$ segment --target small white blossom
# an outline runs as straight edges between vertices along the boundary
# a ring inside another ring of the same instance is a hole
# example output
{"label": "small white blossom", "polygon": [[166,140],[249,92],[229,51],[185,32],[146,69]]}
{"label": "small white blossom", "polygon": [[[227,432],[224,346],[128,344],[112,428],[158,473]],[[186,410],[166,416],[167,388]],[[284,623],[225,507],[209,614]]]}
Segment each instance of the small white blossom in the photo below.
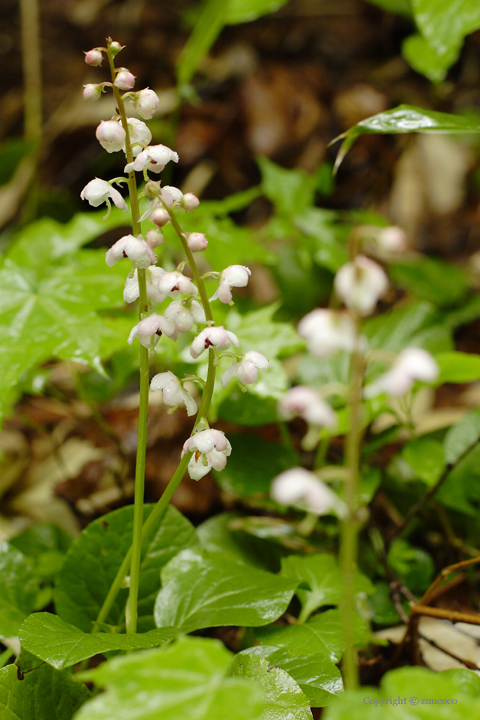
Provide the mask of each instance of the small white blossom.
{"label": "small white blossom", "polygon": [[364,317],[372,313],[378,301],[386,292],[388,288],[388,279],[386,273],[377,263],[362,255],[358,255],[353,262],[348,263],[340,268],[335,277],[334,284],[336,292],[350,310],[354,310]]}
{"label": "small white blossom", "polygon": [[218,299],[223,303],[228,303],[232,302],[232,298],[231,287],[243,287],[247,285],[251,272],[249,268],[241,265],[233,265],[228,267],[221,273],[220,278],[219,287],[210,300]]}
{"label": "small white blossom", "polygon": [[151,248],[157,248],[160,244],[164,244],[165,240],[162,232],[157,228],[148,231],[146,237],[146,241]]}
{"label": "small white blossom", "polygon": [[136,237],[132,235],[127,235],[118,240],[106,253],[106,264],[111,267],[124,257],[128,257],[138,268],[146,268],[157,261],[155,254],[145,240]]}
{"label": "small white blossom", "polygon": [[187,391],[183,387],[179,380],[170,370],[166,372],[157,374],[152,379],[150,385],[150,391],[162,390],[164,403],[169,406],[176,406],[183,403],[186,408],[188,417],[194,415],[197,410],[197,405],[195,401]]}
{"label": "small white blossom", "polygon": [[155,173],[160,173],[164,169],[166,164],[170,161],[178,162],[179,158],[177,153],[163,145],[153,145],[140,152],[133,162],[125,165],[125,172],[138,171],[142,171],[146,168]]}
{"label": "small white blossom", "polygon": [[[152,135],[150,130],[144,122],[135,118],[128,118],[127,121],[129,128],[129,133],[130,143],[132,147],[132,153],[135,158],[137,156],[142,152],[144,147],[148,145],[152,138]],[[125,143],[122,148],[125,152]]]}
{"label": "small white blossom", "polygon": [[227,349],[232,343],[238,347],[239,343],[237,336],[232,332],[228,331],[222,326],[214,327],[205,328],[193,341],[190,348],[190,353],[193,358],[196,359],[208,348],[214,346],[221,350]]}
{"label": "small white blossom", "polygon": [[269,362],[267,358],[259,352],[254,351],[250,351],[244,354],[240,362],[235,362],[223,372],[220,381],[223,387],[226,387],[232,378],[236,376],[242,384],[246,385],[255,383],[258,379],[258,369],[263,369],[265,370],[269,368]]}
{"label": "small white blossom", "polygon": [[93,66],[101,66],[103,59],[102,53],[99,48],[95,48],[85,53],[85,61],[88,65]]}
{"label": "small white blossom", "polygon": [[150,316],[140,321],[131,331],[127,343],[132,344],[133,340],[137,337],[142,345],[148,348],[150,347],[152,336],[154,339],[154,346],[158,343],[160,337],[163,333],[173,340],[177,340],[178,332],[173,323],[156,313],[152,313]]}
{"label": "small white blossom", "polygon": [[123,298],[124,302],[129,303],[133,303],[139,296],[138,273],[136,268],[133,275],[128,275],[126,280],[123,294]]}
{"label": "small white blossom", "polygon": [[209,429],[197,433],[188,439],[184,444],[182,452],[182,457],[188,452],[193,452],[188,467],[189,476],[193,479],[198,480],[206,475],[212,467],[218,471],[223,470],[227,462],[227,458],[231,453],[231,445],[223,432],[213,429]]}
{"label": "small white blossom", "polygon": [[102,93],[103,86],[98,84],[90,84],[83,85],[84,88],[83,93],[83,99],[88,102],[92,102],[98,100]]}
{"label": "small white blossom", "polygon": [[299,415],[309,424],[321,427],[333,427],[336,423],[336,416],[329,404],[325,402],[318,392],[309,387],[303,386],[296,386],[287,391],[279,402],[279,415],[285,419],[290,419],[295,415]]}
{"label": "small white blossom", "polygon": [[93,179],[83,189],[80,195],[82,200],[87,200],[92,207],[97,207],[104,202],[109,206],[109,200],[111,199],[118,209],[127,210],[127,206],[124,199],[119,191],[112,187],[108,182],[98,178]]}
{"label": "small white blossom", "polygon": [[156,93],[152,89],[147,88],[136,93],[133,99],[134,108],[136,109],[143,119],[151,119],[153,116],[159,105],[159,99]]}
{"label": "small white blossom", "polygon": [[396,226],[391,226],[379,229],[376,236],[376,240],[380,249],[388,253],[397,253],[405,251],[408,246],[408,240],[404,231],[400,228]]}
{"label": "small white blossom", "polygon": [[119,122],[112,120],[110,121],[102,121],[96,130],[96,136],[102,147],[110,153],[119,151],[123,149],[125,145],[125,140],[126,136],[125,131]]}
{"label": "small white blossom", "polygon": [[439,374],[439,369],[438,365],[432,356],[425,350],[418,348],[408,348],[399,353],[390,370],[388,371],[364,389],[364,397],[370,398],[378,395],[384,393],[391,396],[401,396],[411,389],[415,381],[432,382],[436,380]]}
{"label": "small white blossom", "polygon": [[162,302],[168,296],[175,298],[179,294],[197,296],[198,290],[191,280],[178,271],[171,272],[165,272],[151,281],[155,297],[151,297],[157,302]]}
{"label": "small white blossom", "polygon": [[351,352],[355,349],[356,328],[352,319],[346,312],[337,312],[325,309],[316,309],[306,315],[297,326],[297,330],[300,336],[307,340],[308,348],[313,355],[320,358],[327,357],[339,350]]}
{"label": "small white blossom", "polygon": [[193,252],[199,252],[205,250],[208,245],[207,237],[202,233],[194,232],[188,234],[187,242],[189,249]]}
{"label": "small white blossom", "polygon": [[180,189],[173,186],[166,186],[161,188],[160,193],[161,197],[163,201],[168,207],[172,207],[175,205],[180,205],[182,201],[184,196]]}
{"label": "small white blossom", "polygon": [[273,481],[270,493],[272,498],[281,505],[290,506],[294,505],[318,515],[323,515],[339,505],[339,500],[333,491],[314,474],[302,468],[298,467],[284,472],[277,476]]}
{"label": "small white blossom", "polygon": [[125,68],[121,68],[118,72],[115,79],[114,85],[122,90],[129,90],[133,88],[135,83],[135,76]]}
{"label": "small white blossom", "polygon": [[179,332],[187,332],[196,324],[205,324],[206,320],[205,313],[201,305],[196,300],[186,301],[185,305],[183,301],[172,301],[165,311],[165,317],[174,323]]}

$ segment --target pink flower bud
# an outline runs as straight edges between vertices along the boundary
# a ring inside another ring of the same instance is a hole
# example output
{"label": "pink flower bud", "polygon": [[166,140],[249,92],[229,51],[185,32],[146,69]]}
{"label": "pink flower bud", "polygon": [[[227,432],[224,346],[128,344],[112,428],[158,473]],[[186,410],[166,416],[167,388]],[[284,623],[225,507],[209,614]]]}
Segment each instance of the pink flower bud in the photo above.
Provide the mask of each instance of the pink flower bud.
{"label": "pink flower bud", "polygon": [[208,242],[205,235],[201,233],[195,232],[189,234],[187,242],[189,249],[193,252],[197,252],[205,250],[208,244]]}
{"label": "pink flower bud", "polygon": [[192,193],[186,193],[183,197],[182,205],[186,211],[190,211],[194,210],[199,207],[200,203],[199,199]]}
{"label": "pink flower bud", "polygon": [[148,231],[146,237],[146,241],[151,248],[157,247],[161,244],[165,243],[163,233],[159,229],[155,228]]}
{"label": "pink flower bud", "polygon": [[115,79],[114,85],[122,90],[129,90],[134,87],[135,81],[135,77],[132,73],[125,69],[121,69],[118,73]]}
{"label": "pink flower bud", "polygon": [[103,59],[102,52],[97,48],[95,48],[85,53],[85,61],[88,65],[93,66],[101,66]]}
{"label": "pink flower bud", "polygon": [[394,226],[390,226],[385,228],[380,229],[378,233],[377,240],[379,247],[386,252],[402,252],[406,250],[408,246],[408,240],[406,234],[401,228]]}
{"label": "pink flower bud", "polygon": [[152,222],[160,228],[164,226],[169,222],[170,218],[168,212],[164,208],[160,209],[157,209],[152,213],[151,218]]}
{"label": "pink flower bud", "polygon": [[96,136],[102,147],[110,153],[122,150],[125,144],[126,135],[123,128],[119,122],[113,120],[111,121],[102,121],[96,130]]}
{"label": "pink flower bud", "polygon": [[151,89],[147,88],[136,93],[134,100],[134,108],[136,109],[143,119],[151,119],[159,106],[159,100],[157,94]]}
{"label": "pink flower bud", "polygon": [[102,91],[102,85],[92,84],[84,84],[83,97],[84,101],[90,102],[98,100],[100,98]]}

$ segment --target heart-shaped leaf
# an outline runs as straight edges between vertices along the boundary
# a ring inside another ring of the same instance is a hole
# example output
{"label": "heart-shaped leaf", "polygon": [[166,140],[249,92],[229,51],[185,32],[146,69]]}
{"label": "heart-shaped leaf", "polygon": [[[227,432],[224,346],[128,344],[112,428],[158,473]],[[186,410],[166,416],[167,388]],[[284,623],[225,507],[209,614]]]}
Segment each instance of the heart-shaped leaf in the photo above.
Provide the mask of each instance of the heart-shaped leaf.
{"label": "heart-shaped leaf", "polygon": [[25,617],[33,611],[37,597],[39,586],[31,560],[26,558],[21,552],[7,543],[3,542],[0,545],[0,637],[10,637],[18,634],[18,629]]}

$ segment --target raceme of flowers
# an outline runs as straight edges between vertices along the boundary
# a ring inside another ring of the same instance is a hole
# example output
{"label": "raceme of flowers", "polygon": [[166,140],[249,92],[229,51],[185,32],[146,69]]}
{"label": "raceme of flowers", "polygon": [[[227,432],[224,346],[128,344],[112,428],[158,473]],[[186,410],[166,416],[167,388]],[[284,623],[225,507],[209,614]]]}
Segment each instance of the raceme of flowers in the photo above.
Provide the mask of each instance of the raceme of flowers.
{"label": "raceme of flowers", "polygon": [[[108,86],[116,92],[123,91],[122,101],[129,100],[142,119],[117,115],[100,123],[96,130],[96,139],[108,153],[123,152],[127,159],[125,170],[131,177],[136,172],[142,172],[146,183],[143,194],[150,199],[150,206],[139,221],[149,220],[157,226],[145,234],[129,234],[118,239],[106,253],[106,264],[111,267],[126,257],[132,264],[126,281],[123,296],[125,302],[130,303],[140,298],[139,271],[145,272],[148,307],[130,333],[127,341],[131,344],[136,339],[152,352],[164,335],[176,342],[179,333],[198,332],[190,347],[191,358],[196,359],[207,349],[217,354],[239,344],[236,334],[207,320],[206,307],[198,300],[199,290],[194,281],[182,272],[185,262],[176,271],[168,271],[157,264],[157,254],[153,251],[165,242],[161,228],[171,221],[173,209],[180,207],[187,212],[195,210],[200,204],[198,198],[173,186],[162,186],[161,181],[152,179],[150,175],[158,176],[169,162],[179,162],[178,153],[161,144],[151,145],[152,135],[144,120],[151,119],[159,104],[157,94],[150,88],[134,92],[135,76],[126,68],[117,68],[114,83],[88,84],[84,85],[84,99],[89,102],[97,100]],[[199,418],[198,429],[184,444],[182,454],[192,453],[188,467],[189,476],[198,481],[213,468],[218,471],[224,469],[232,447],[222,431],[209,428],[205,418]],[[197,414],[197,403],[184,386],[184,382],[194,379],[203,384],[203,379],[190,376],[184,380],[177,378],[173,372],[167,371],[154,376],[150,384],[150,392],[161,391],[164,403],[174,411],[178,405],[184,405],[189,416]],[[220,378],[224,388],[235,376],[241,387],[258,381],[259,370],[268,370],[269,359],[253,350],[243,354],[225,353],[234,360]],[[97,178],[88,182],[80,196],[95,208],[106,203],[108,216],[112,203],[119,209],[128,210],[122,194],[113,185],[127,181],[123,178],[116,178],[110,182]],[[245,266],[233,265],[218,273],[210,273],[219,278],[219,285],[211,300],[233,304],[232,288],[247,286],[251,270]],[[100,67],[107,51],[113,57],[123,49],[119,43],[109,41],[108,48],[95,48],[85,53],[85,62],[92,67]],[[198,253],[206,249],[208,241],[203,232],[183,233],[183,238],[190,252]],[[172,300],[162,314],[155,312],[154,305],[168,298]]]}

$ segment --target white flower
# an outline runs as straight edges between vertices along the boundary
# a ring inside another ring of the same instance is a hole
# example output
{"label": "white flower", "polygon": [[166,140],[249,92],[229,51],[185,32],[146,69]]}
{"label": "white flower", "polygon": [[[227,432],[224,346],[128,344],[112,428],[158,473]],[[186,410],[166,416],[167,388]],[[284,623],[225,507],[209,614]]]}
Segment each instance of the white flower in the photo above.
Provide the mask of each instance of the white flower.
{"label": "white flower", "polygon": [[198,290],[191,280],[178,271],[167,272],[163,271],[163,274],[159,275],[155,279],[151,279],[152,288],[149,292],[150,296],[156,302],[162,302],[168,296],[173,297],[177,297],[179,293],[186,295],[197,296]]}
{"label": "white flower", "polygon": [[103,86],[98,84],[90,84],[83,85],[84,88],[83,93],[83,99],[88,102],[90,102],[98,100],[102,94]]}
{"label": "white flower", "polygon": [[207,323],[204,311],[201,305],[196,300],[191,301],[172,301],[165,311],[165,317],[174,323],[179,332],[187,332],[192,328],[195,323],[203,324]]}
{"label": "white flower", "polygon": [[[129,137],[132,148],[132,153],[135,158],[137,156],[142,152],[144,147],[148,145],[152,138],[151,132],[144,122],[135,118],[129,117],[127,121],[129,128]],[[122,148],[125,152],[125,143]]]}
{"label": "white flower", "polygon": [[102,121],[96,130],[96,136],[102,147],[110,153],[122,150],[125,146],[125,141],[126,135],[125,131],[119,122],[112,120],[108,121]]}
{"label": "white flower", "polygon": [[166,372],[157,374],[152,379],[150,385],[150,391],[162,390],[164,403],[170,406],[176,406],[183,403],[186,408],[188,417],[194,415],[197,410],[197,405],[195,401],[187,391],[183,387],[178,379],[170,370]]}
{"label": "white flower", "polygon": [[118,209],[127,210],[127,206],[120,192],[111,186],[108,182],[98,178],[93,179],[83,189],[80,195],[82,200],[87,200],[92,207],[97,207],[104,202],[109,206],[110,198]]}
{"label": "white flower", "polygon": [[279,402],[279,415],[285,419],[290,419],[295,415],[299,415],[309,424],[321,427],[333,427],[336,423],[336,416],[330,405],[328,405],[314,389],[304,386],[296,386],[287,391]]}
{"label": "white flower", "polygon": [[183,197],[182,205],[186,211],[191,211],[197,209],[199,206],[200,202],[197,196],[192,193],[186,193]]}
{"label": "white flower", "polygon": [[164,244],[165,240],[162,232],[157,228],[155,228],[148,231],[146,235],[146,241],[151,248],[157,248],[160,244]]}
{"label": "white flower", "polygon": [[197,433],[188,439],[184,444],[182,452],[182,457],[188,452],[194,452],[189,462],[188,469],[189,474],[192,479],[198,480],[206,475],[212,467],[218,471],[223,470],[227,462],[227,458],[231,453],[231,447],[230,443],[223,432],[213,429],[209,429]]}
{"label": "white flower", "polygon": [[269,369],[269,360],[261,353],[254,351],[250,351],[244,354],[240,362],[235,362],[223,372],[220,382],[224,388],[235,375],[239,381],[246,385],[254,383],[258,380],[258,369]]}
{"label": "white flower", "polygon": [[135,76],[130,72],[124,68],[119,70],[116,76],[114,83],[115,86],[122,90],[129,90],[133,88],[135,83]]}
{"label": "white flower", "polygon": [[85,53],[85,61],[88,65],[93,66],[101,66],[103,59],[102,53],[99,48],[95,48]]}
{"label": "white flower", "polygon": [[106,253],[106,264],[111,267],[124,257],[128,257],[138,268],[146,268],[157,261],[156,255],[145,240],[136,237],[132,235],[127,235],[118,240]]}
{"label": "white flower", "polygon": [[382,228],[377,231],[376,239],[379,247],[382,250],[389,253],[396,253],[405,251],[408,246],[408,240],[404,231],[400,228],[396,226],[391,226]]}
{"label": "white flower", "polygon": [[271,496],[277,503],[287,506],[294,505],[318,515],[327,513],[339,504],[339,500],[333,491],[314,474],[302,468],[298,467],[284,472],[277,476],[273,481],[270,492]]}
{"label": "white flower", "polygon": [[190,348],[190,353],[193,358],[196,359],[203,353],[205,349],[215,346],[220,350],[224,350],[228,348],[232,342],[236,346],[238,347],[239,343],[237,336],[232,332],[228,331],[222,326],[214,327],[205,328],[193,341]]}
{"label": "white flower", "polygon": [[142,171],[146,168],[156,173],[160,173],[164,168],[166,164],[170,161],[178,162],[179,158],[177,153],[163,145],[153,145],[140,152],[133,162],[125,165],[125,172],[138,171]]}
{"label": "white flower", "polygon": [[[167,273],[164,269],[155,265],[150,265],[147,269],[146,276],[147,294],[150,299],[155,302],[162,302],[165,298],[165,296],[159,293],[157,286],[158,281]],[[128,277],[127,278],[124,291],[124,301],[130,303],[135,301],[139,296],[138,276],[136,269],[133,275]]]}
{"label": "white flower", "polygon": [[127,343],[132,344],[133,340],[137,337],[142,345],[149,348],[151,339],[154,335],[154,346],[158,343],[160,337],[163,333],[175,341],[179,335],[173,323],[156,313],[152,313],[150,316],[140,321],[131,331]]}
{"label": "white flower", "polygon": [[349,309],[357,311],[361,316],[367,316],[372,313],[378,301],[386,292],[388,288],[388,279],[386,273],[377,263],[362,255],[358,255],[353,262],[348,263],[340,268],[335,277],[334,284],[337,294]]}
{"label": "white flower", "polygon": [[241,265],[233,265],[228,267],[221,273],[220,278],[219,287],[210,300],[218,299],[224,303],[228,303],[232,302],[232,298],[231,287],[243,287],[247,285],[251,272],[249,268]]}
{"label": "white flower", "polygon": [[160,189],[160,194],[163,201],[168,207],[172,207],[175,205],[180,205],[182,202],[184,196],[180,189],[173,186],[165,186]]}
{"label": "white flower", "polygon": [[428,352],[419,348],[408,348],[399,353],[390,370],[388,371],[364,389],[364,397],[370,398],[383,393],[392,396],[400,396],[406,393],[412,386],[416,380],[427,382],[432,382],[436,380],[439,374],[439,368],[436,362]]}
{"label": "white flower", "polygon": [[158,107],[159,103],[159,99],[156,93],[152,89],[147,88],[136,93],[133,99],[134,108],[136,109],[143,119],[151,119]]}
{"label": "white flower", "polygon": [[313,355],[320,358],[327,357],[339,350],[350,352],[354,351],[356,334],[355,325],[351,317],[346,312],[337,312],[325,309],[316,309],[306,315],[297,326],[297,330],[300,336],[307,340],[308,348]]}
{"label": "white flower", "polygon": [[196,232],[187,234],[187,242],[189,249],[193,252],[197,252],[205,250],[208,244],[207,238],[204,234]]}

